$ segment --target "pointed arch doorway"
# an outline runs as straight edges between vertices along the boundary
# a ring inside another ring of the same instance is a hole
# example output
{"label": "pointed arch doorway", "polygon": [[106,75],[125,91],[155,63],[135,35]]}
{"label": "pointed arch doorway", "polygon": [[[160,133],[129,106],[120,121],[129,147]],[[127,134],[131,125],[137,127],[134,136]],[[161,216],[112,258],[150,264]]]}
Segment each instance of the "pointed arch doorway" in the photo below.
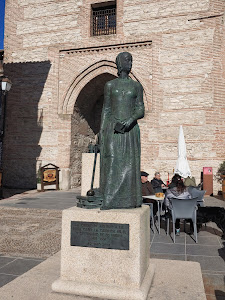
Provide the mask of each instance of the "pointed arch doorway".
{"label": "pointed arch doorway", "polygon": [[100,130],[101,115],[104,97],[104,87],[106,82],[112,80],[116,78],[115,76],[109,73],[102,73],[89,81],[83,88],[80,92],[76,100],[71,120],[71,139],[70,162],[70,178],[71,188],[80,186],[81,176],[81,165],[82,153],[87,152],[89,143],[95,141],[95,136]]}

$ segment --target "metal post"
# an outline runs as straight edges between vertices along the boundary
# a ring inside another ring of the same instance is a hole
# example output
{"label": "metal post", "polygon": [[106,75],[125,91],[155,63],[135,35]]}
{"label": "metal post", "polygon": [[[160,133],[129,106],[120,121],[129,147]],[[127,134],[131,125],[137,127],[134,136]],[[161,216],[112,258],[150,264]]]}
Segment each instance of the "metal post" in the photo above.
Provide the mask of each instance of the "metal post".
{"label": "metal post", "polygon": [[3,93],[3,91],[1,91],[1,95],[0,112],[0,199],[4,198],[3,197],[3,142],[4,136],[5,122],[6,104],[6,93]]}

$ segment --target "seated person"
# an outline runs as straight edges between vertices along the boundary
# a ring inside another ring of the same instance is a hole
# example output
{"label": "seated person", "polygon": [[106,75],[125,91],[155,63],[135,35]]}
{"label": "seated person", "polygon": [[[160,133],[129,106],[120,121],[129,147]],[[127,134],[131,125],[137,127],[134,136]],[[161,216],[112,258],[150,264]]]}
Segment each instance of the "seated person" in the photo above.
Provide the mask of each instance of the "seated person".
{"label": "seated person", "polygon": [[[155,194],[153,188],[151,184],[148,180],[148,176],[149,174],[147,172],[141,171],[141,175],[142,191],[142,196],[154,195]],[[152,199],[148,199],[143,197],[143,203],[153,203],[153,214],[155,215],[157,211],[157,203],[156,201]]]}
{"label": "seated person", "polygon": [[[187,199],[191,199],[191,195],[187,189],[186,188],[182,180],[177,180],[176,185],[176,186],[167,190],[165,195],[164,204],[165,206],[169,208],[171,207],[170,198]],[[175,225],[176,235],[180,235],[180,219],[177,219]],[[193,225],[191,220],[191,231],[193,231]]]}
{"label": "seated person", "polygon": [[186,187],[191,187],[189,186],[193,187],[196,187],[197,186],[196,183],[195,177],[189,177],[189,175],[186,179],[185,177],[184,184]]}
{"label": "seated person", "polygon": [[163,192],[162,188],[165,187],[166,187],[166,186],[162,180],[161,179],[160,173],[159,172],[155,172],[155,176],[151,181],[152,186],[154,190],[154,193],[163,193]]}
{"label": "seated person", "polygon": [[176,187],[176,185],[177,181],[181,180],[181,176],[178,174],[174,174],[174,176],[172,178],[171,182],[168,186],[169,189],[171,189],[175,187]]}
{"label": "seated person", "polygon": [[[189,176],[184,180],[184,184],[188,189],[188,190],[192,196],[193,197],[197,196],[196,195],[196,194],[200,194],[202,193],[197,193],[196,190],[198,190],[200,192],[202,185],[203,184],[199,184],[197,187],[195,177],[189,177]],[[193,191],[195,196],[192,195],[192,191]],[[203,194],[202,194],[203,196],[205,195]]]}

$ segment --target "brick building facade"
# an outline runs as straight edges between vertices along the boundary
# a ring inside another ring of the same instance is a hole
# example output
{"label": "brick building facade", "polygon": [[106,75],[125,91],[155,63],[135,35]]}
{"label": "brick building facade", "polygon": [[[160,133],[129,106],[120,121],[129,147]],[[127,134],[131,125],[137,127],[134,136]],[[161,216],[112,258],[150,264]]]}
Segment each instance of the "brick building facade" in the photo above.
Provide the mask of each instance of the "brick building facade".
{"label": "brick building facade", "polygon": [[[199,181],[203,166],[213,167],[214,174],[225,156],[225,29],[224,18],[225,4],[224,0],[116,0],[116,34],[93,36],[91,20],[93,8],[104,5],[115,5],[115,0],[105,4],[103,0],[7,0],[5,16],[5,72],[13,82],[13,87],[8,95],[4,158],[5,185],[15,187],[34,188],[36,184],[36,172],[38,165],[49,163],[57,164],[61,170],[61,188],[65,189],[79,185],[81,170],[81,153],[87,151],[87,146],[99,129],[104,83],[116,77],[115,58],[119,52],[128,51],[133,55],[133,65],[131,77],[140,82],[144,87],[145,118],[140,121],[142,148],[142,166],[152,177],[155,170],[160,170],[165,181],[168,172],[172,173],[177,157],[177,142],[180,124],[183,126],[187,147],[188,159],[193,176]],[[214,181],[214,193],[218,192],[218,184]]]}

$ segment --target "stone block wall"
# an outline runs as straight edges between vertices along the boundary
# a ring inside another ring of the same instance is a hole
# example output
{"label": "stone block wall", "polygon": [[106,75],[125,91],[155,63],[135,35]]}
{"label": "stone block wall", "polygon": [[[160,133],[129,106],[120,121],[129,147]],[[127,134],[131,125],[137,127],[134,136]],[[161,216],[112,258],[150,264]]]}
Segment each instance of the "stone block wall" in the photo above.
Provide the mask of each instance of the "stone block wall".
{"label": "stone block wall", "polygon": [[[61,186],[67,189],[70,185],[69,178],[72,173],[72,182],[79,182],[79,172],[72,167],[72,163],[80,168],[80,164],[75,158],[73,133],[77,126],[81,126],[78,115],[73,114],[78,96],[94,77],[106,73],[116,76],[114,60],[117,54],[122,51],[129,51],[134,55],[133,77],[141,82],[144,88],[146,114],[144,119],[140,121],[142,144],[142,168],[149,172],[151,177],[156,170],[161,170],[163,179],[166,180],[168,172],[172,173],[177,157],[177,142],[180,125],[183,125],[191,171],[199,182],[203,166],[212,166],[214,174],[219,164],[225,159],[225,97],[224,14],[225,4],[223,0],[150,0],[117,0],[117,35],[94,37],[90,35],[90,26],[91,4],[105,1],[101,0],[7,0],[6,5],[5,38],[5,72],[13,82],[13,87],[8,96],[7,117],[8,118],[5,139],[5,152],[6,184],[30,187],[35,186],[35,165],[37,160],[43,164],[51,162],[61,167]],[[18,167],[12,178],[12,168],[18,162]],[[214,191],[216,194],[219,188],[215,180]],[[27,173],[26,181],[21,174]],[[148,42],[146,48],[141,43]],[[29,132],[25,133],[25,129],[29,128]],[[91,131],[90,139],[94,137]]]}

